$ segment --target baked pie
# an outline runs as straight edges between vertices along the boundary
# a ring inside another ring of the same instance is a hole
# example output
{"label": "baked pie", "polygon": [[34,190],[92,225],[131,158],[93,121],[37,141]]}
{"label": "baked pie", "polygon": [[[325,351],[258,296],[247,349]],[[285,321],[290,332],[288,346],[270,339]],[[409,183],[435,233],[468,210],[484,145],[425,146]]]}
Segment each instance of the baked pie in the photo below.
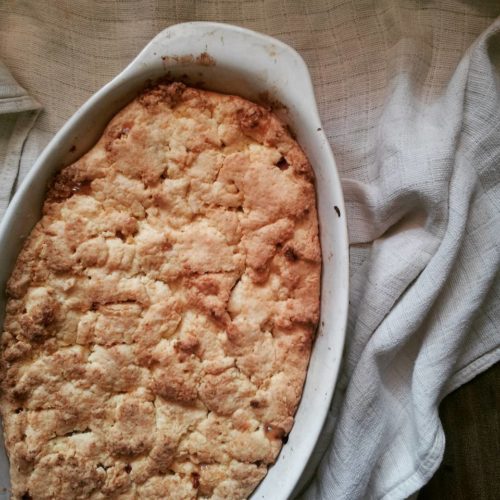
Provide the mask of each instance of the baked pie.
{"label": "baked pie", "polygon": [[321,258],[313,173],[305,154],[279,119],[268,109],[241,98],[195,89],[174,81],[149,87],[112,119],[97,144],[74,163],[62,169],[49,187],[41,218],[26,241],[7,286],[8,299],[2,337],[1,404],[6,448],[9,456],[13,499],[189,499],[193,498],[234,499],[247,498],[267,473],[287,438],[301,394],[319,312]]}

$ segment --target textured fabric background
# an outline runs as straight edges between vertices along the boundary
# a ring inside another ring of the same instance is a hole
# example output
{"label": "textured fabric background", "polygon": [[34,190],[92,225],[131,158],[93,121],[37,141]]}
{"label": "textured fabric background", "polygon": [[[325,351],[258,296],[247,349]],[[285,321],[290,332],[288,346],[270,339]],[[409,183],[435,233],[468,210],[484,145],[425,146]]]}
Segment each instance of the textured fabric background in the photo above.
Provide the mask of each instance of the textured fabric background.
{"label": "textured fabric background", "polygon": [[321,117],[338,163],[345,192],[351,245],[351,304],[343,368],[324,435],[304,478],[304,498],[404,498],[420,488],[436,469],[443,455],[444,437],[436,408],[443,396],[500,359],[499,209],[500,117],[500,34],[498,1],[444,1],[372,0],[287,2],[214,0],[201,2],[121,1],[0,1],[0,57],[18,81],[44,108],[25,144],[19,164],[21,179],[52,135],[91,94],[118,73],[156,33],[172,23],[203,20],[230,22],[273,35],[296,48],[308,64],[316,91]]}

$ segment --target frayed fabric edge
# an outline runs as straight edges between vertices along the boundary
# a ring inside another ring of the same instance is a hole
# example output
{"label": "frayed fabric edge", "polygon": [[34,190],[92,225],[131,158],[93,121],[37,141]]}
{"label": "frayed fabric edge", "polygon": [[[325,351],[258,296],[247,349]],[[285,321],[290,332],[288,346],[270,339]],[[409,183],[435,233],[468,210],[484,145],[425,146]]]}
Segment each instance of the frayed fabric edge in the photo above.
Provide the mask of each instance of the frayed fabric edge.
{"label": "frayed fabric edge", "polygon": [[[444,454],[445,444],[445,436],[442,426],[440,425],[429,450],[424,456],[415,472],[403,481],[383,495],[379,500],[389,500],[404,499],[409,497],[420,489],[429,481],[436,471],[441,463]],[[443,398],[481,373],[500,361],[500,346],[478,358],[457,372],[452,376],[443,393]]]}

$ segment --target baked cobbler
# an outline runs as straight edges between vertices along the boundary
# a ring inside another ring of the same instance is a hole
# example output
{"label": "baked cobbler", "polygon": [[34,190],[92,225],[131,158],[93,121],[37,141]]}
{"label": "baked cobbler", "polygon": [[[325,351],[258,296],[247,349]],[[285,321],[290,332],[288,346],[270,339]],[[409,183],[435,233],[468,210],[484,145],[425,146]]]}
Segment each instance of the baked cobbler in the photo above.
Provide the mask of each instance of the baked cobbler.
{"label": "baked cobbler", "polygon": [[2,337],[1,404],[6,448],[9,454],[13,499],[35,499],[239,499],[248,497],[274,462],[293,425],[293,417],[301,396],[319,311],[321,260],[313,174],[309,162],[287,129],[271,111],[242,98],[191,88],[179,83],[161,83],[147,89],[113,118],[97,144],[77,161],[61,170],[48,190],[42,217],[25,243],[7,287],[8,301]]}

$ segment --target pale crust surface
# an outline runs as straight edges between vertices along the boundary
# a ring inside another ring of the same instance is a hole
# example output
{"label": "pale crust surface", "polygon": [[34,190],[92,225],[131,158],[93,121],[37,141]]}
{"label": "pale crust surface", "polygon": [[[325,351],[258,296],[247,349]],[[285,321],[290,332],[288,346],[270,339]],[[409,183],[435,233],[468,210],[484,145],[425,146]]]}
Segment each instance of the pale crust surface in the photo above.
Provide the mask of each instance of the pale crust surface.
{"label": "pale crust surface", "polygon": [[144,92],[112,120],[97,145],[78,161],[61,171],[47,195],[42,218],[27,240],[8,285],[9,298],[2,342],[2,385],[1,404],[6,446],[10,457],[13,498],[54,499],[189,499],[194,498],[233,499],[246,498],[263,478],[290,430],[301,393],[318,316],[321,260],[312,170],[301,149],[272,112],[238,97],[215,94],[175,84],[161,84]]}

